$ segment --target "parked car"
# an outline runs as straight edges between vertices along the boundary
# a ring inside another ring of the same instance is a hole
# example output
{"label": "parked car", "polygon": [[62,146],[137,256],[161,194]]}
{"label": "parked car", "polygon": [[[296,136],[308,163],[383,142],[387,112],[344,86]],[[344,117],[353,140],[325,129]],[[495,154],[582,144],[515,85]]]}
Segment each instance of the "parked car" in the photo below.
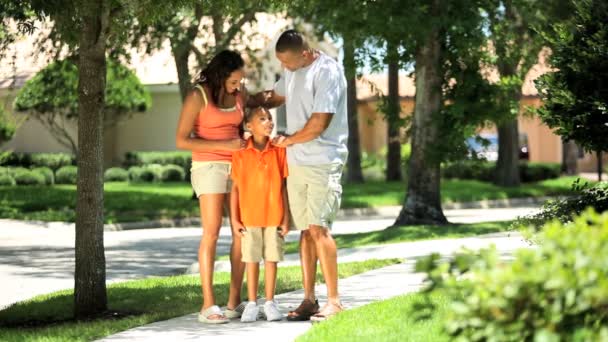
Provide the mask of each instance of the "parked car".
{"label": "parked car", "polygon": [[[469,149],[469,157],[472,158],[484,159],[488,161],[496,161],[498,158],[498,136],[495,134],[481,134],[477,136],[470,137],[465,141]],[[527,134],[521,133],[519,136],[519,160],[529,160],[529,151]]]}

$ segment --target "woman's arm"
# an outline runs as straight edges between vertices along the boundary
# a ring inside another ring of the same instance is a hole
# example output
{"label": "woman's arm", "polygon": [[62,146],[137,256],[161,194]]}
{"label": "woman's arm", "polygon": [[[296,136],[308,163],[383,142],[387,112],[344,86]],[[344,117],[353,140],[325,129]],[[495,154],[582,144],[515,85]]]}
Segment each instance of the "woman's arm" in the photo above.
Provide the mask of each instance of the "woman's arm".
{"label": "woman's arm", "polygon": [[241,221],[240,215],[240,211],[238,193],[238,186],[234,180],[230,194],[230,216],[231,226],[233,230],[233,234],[238,234],[243,235],[244,226]]}
{"label": "woman's arm", "polygon": [[220,150],[235,151],[245,147],[243,139],[219,140],[209,140],[198,138],[192,138],[191,133],[198,115],[204,104],[200,91],[195,89],[189,93],[184,102],[180,115],[176,136],[176,147],[180,149],[200,152],[201,151]]}

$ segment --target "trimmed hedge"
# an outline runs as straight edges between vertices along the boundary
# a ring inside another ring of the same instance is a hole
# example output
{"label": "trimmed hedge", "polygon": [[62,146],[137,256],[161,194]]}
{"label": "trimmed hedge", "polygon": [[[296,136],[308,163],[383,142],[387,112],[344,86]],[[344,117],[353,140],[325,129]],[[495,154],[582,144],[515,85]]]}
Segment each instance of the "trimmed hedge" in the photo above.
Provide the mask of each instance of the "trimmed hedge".
{"label": "trimmed hedge", "polygon": [[185,151],[154,151],[150,152],[130,151],[125,154],[124,166],[127,168],[134,166],[144,166],[152,164],[167,165],[177,165],[183,168],[185,172],[185,179],[189,179],[190,175],[191,161],[191,152]]}
{"label": "trimmed hedge", "polygon": [[[449,262],[442,262],[438,253],[417,262],[416,270],[427,272],[430,286],[426,292],[439,291],[449,297],[452,303],[448,312],[444,328],[451,337],[459,341],[608,341],[608,247],[608,213],[598,214],[589,209],[571,223],[563,224],[555,220],[545,225],[536,237],[540,243],[539,248],[517,250],[512,262],[502,262],[495,247],[477,252],[465,252],[456,256]],[[432,309],[433,304],[426,304],[427,309]]]}
{"label": "trimmed hedge", "polygon": [[45,177],[42,173],[27,169],[23,168],[15,168],[10,171],[17,185],[45,185],[46,183]]}
{"label": "trimmed hedge", "polygon": [[129,172],[126,170],[122,168],[118,167],[114,167],[107,169],[104,173],[104,181],[107,182],[125,182],[129,180]]}
{"label": "trimmed hedge", "polygon": [[54,174],[51,168],[47,167],[37,167],[39,168],[35,168],[31,171],[41,174],[45,179],[45,184],[48,185],[53,185],[54,183]]}
{"label": "trimmed hedge", "polygon": [[56,184],[76,184],[77,180],[77,167],[75,166],[64,166],[62,167],[56,171],[55,176],[55,180]]}
{"label": "trimmed hedge", "polygon": [[[457,178],[458,179],[471,179],[489,182],[494,181],[496,162],[469,160],[465,160],[442,165],[441,172],[443,177],[447,179]],[[561,173],[561,165],[558,163],[550,163],[520,162],[519,167],[520,177],[522,182],[535,182],[559,177]]]}
{"label": "trimmed hedge", "polygon": [[16,182],[14,178],[9,174],[0,172],[0,186],[15,186],[16,184]]}
{"label": "trimmed hedge", "polygon": [[12,152],[2,161],[2,165],[11,166],[30,168],[35,167],[47,167],[54,171],[57,170],[63,166],[74,165],[75,159],[72,154],[64,153],[16,153]]}
{"label": "trimmed hedge", "polygon": [[183,168],[181,166],[169,164],[170,165],[165,165],[162,167],[161,176],[161,181],[164,182],[175,182],[184,181],[185,177],[185,172]]}

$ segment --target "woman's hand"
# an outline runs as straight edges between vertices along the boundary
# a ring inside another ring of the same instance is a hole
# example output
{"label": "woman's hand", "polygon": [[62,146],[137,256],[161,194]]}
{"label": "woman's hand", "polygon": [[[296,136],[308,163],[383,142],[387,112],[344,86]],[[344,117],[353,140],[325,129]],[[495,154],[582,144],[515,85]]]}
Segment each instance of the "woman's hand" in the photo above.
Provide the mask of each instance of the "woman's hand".
{"label": "woman's hand", "polygon": [[228,141],[228,147],[227,149],[231,151],[238,151],[244,149],[246,146],[246,141],[240,138],[236,138],[238,139],[233,139]]}

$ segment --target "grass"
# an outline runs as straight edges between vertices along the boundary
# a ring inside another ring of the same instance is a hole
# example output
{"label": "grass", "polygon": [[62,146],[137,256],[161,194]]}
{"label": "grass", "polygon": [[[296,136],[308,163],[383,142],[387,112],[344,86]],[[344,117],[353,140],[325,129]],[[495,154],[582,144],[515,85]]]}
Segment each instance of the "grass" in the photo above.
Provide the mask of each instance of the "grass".
{"label": "grass", "polygon": [[[442,203],[465,202],[498,199],[563,195],[571,193],[571,185],[578,177],[560,177],[560,178],[531,183],[526,183],[519,187],[513,188],[497,186],[491,183],[472,180],[441,180],[441,193]],[[361,184],[344,186],[344,192],[342,200],[342,208],[373,207],[399,205],[403,203],[406,185],[402,182],[368,182]]]}
{"label": "grass", "polygon": [[[199,217],[198,202],[191,199],[192,190],[188,183],[142,184],[121,183],[105,183],[104,219],[106,223],[143,221],[170,218]],[[62,221],[75,222],[76,187],[72,185],[56,185],[54,186],[20,186],[16,187],[0,186],[0,217],[7,218],[49,221]],[[525,184],[517,188],[502,188],[489,183],[469,180],[446,180],[442,182],[441,194],[443,203],[475,201],[489,199],[498,199],[518,197],[532,197],[569,194],[571,185],[576,177],[564,177],[535,183]],[[402,204],[405,191],[405,184],[401,182],[370,182],[363,184],[345,184],[342,200],[342,208],[373,207]]]}
{"label": "grass", "polygon": [[[427,225],[415,226],[396,226],[377,231],[361,233],[346,234],[334,235],[333,237],[339,249],[357,247],[378,245],[411,241],[434,239],[457,238],[467,237],[499,232],[509,231],[513,221],[504,221],[502,222],[488,222],[469,224],[454,224],[442,226]],[[299,249],[299,242],[289,242],[285,244],[285,253],[298,253]],[[217,260],[228,260],[228,255],[220,255]]]}
{"label": "grass", "polygon": [[421,316],[416,304],[423,302],[423,294],[413,293],[378,302],[343,312],[325,323],[316,324],[306,333],[298,338],[296,342],[317,341],[429,341],[437,342],[450,340],[448,335],[442,329],[449,303],[447,297],[436,294],[430,297],[436,306],[436,310],[427,317]]}
{"label": "grass", "polygon": [[[339,249],[367,246],[431,239],[458,238],[507,231],[512,223],[512,221],[505,221],[503,222],[487,222],[471,224],[457,224],[441,226],[426,225],[416,226],[399,226],[389,227],[383,230],[370,232],[335,235],[333,237]],[[285,243],[285,253],[298,253],[298,242]]]}
{"label": "grass", "polygon": [[[36,297],[30,300],[19,303],[0,311],[0,341],[89,341],[145,324],[199,311],[201,297],[200,282],[198,276],[185,275],[172,277],[154,278],[119,283],[108,286],[108,302],[110,311],[132,314],[125,317],[99,319],[75,322],[71,317],[73,298],[73,291],[66,290]],[[400,262],[397,258],[340,264],[338,277],[343,278]],[[301,274],[299,266],[279,268],[276,293],[280,293],[292,291],[301,288]],[[217,272],[214,276],[216,299],[219,305],[226,304],[229,285],[229,272]],[[261,278],[260,293],[263,293],[263,282]],[[316,277],[321,282],[321,274]]]}

